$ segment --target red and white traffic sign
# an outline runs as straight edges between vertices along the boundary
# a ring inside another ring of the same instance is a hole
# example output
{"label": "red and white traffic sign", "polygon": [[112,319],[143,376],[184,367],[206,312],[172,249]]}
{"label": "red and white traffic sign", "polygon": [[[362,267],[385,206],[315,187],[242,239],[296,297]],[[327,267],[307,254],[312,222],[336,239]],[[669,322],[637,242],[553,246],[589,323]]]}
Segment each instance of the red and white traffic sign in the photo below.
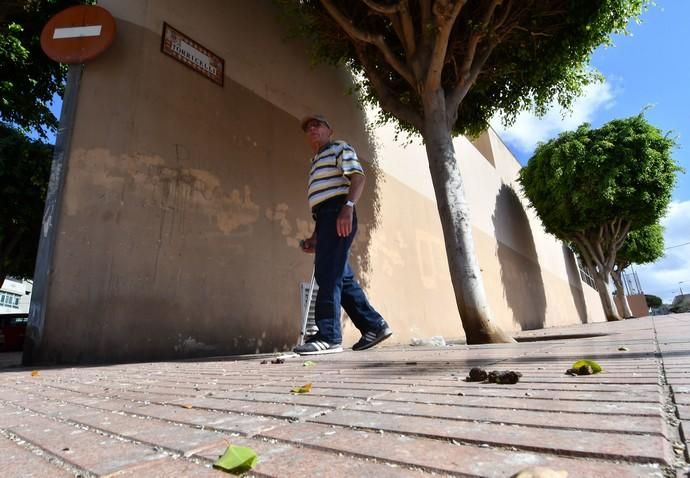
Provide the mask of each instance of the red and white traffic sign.
{"label": "red and white traffic sign", "polygon": [[91,5],[80,5],[65,9],[50,19],[43,29],[41,35],[41,46],[46,55],[55,61],[63,63],[74,64],[84,63],[95,58],[106,50],[114,41],[116,29],[115,21],[110,13],[102,7]]}

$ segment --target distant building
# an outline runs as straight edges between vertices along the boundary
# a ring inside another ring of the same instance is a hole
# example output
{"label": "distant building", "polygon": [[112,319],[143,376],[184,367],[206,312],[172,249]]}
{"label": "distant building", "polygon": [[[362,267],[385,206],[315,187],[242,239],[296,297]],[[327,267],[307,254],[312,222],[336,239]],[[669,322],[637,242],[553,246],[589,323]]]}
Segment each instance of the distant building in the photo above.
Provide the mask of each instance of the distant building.
{"label": "distant building", "polygon": [[674,297],[673,301],[670,307],[670,311],[674,313],[681,313],[690,312],[690,294],[681,294],[683,295],[678,295]]}
{"label": "distant building", "polygon": [[33,285],[32,281],[7,277],[0,288],[0,314],[7,313],[28,313]]}

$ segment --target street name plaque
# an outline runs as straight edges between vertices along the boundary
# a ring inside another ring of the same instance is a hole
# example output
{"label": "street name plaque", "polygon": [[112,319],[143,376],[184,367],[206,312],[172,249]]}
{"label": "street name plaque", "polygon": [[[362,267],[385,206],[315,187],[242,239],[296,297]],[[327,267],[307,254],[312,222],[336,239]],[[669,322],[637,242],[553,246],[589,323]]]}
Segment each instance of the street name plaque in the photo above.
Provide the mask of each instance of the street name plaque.
{"label": "street name plaque", "polygon": [[164,54],[168,55],[208,78],[222,87],[224,82],[224,60],[220,57],[168,24],[164,22],[161,46],[161,50]]}

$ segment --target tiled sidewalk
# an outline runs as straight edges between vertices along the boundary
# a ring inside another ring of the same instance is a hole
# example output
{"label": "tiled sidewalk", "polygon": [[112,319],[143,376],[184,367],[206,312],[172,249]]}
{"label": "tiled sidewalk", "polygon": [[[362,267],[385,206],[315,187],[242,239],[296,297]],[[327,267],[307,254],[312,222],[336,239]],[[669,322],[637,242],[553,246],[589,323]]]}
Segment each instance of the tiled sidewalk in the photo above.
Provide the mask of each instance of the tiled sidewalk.
{"label": "tiled sidewalk", "polygon": [[[382,347],[370,351],[311,357],[316,365],[305,367],[303,358],[288,358],[284,364],[260,363],[267,357],[89,367],[40,369],[36,377],[27,369],[0,370],[0,475],[7,477],[101,476],[182,477],[225,476],[209,466],[230,443],[253,447],[261,457],[253,476],[371,476],[382,477],[435,475],[508,477],[529,466],[539,465],[569,472],[569,477],[686,477],[690,436],[690,314],[528,332],[521,336],[534,341],[510,345],[426,347]],[[501,385],[464,382],[463,378],[473,366],[521,371],[524,375],[517,385]],[[564,371],[578,358],[596,359],[606,372],[581,378],[564,375]],[[312,392],[301,395],[290,394],[290,388],[312,382]],[[585,334],[607,334],[588,338],[570,339],[557,338]]]}

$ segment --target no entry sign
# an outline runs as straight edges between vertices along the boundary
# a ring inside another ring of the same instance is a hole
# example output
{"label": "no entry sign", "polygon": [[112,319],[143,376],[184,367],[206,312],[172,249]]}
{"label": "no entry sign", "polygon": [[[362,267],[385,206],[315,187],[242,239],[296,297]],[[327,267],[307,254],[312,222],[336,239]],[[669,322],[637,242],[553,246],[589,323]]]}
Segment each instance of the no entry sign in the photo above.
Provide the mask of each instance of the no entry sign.
{"label": "no entry sign", "polygon": [[111,14],[102,7],[90,5],[80,5],[65,9],[50,19],[43,29],[41,35],[41,46],[46,55],[55,61],[70,64],[81,64],[93,59],[105,51],[114,41],[116,29],[116,24]]}

